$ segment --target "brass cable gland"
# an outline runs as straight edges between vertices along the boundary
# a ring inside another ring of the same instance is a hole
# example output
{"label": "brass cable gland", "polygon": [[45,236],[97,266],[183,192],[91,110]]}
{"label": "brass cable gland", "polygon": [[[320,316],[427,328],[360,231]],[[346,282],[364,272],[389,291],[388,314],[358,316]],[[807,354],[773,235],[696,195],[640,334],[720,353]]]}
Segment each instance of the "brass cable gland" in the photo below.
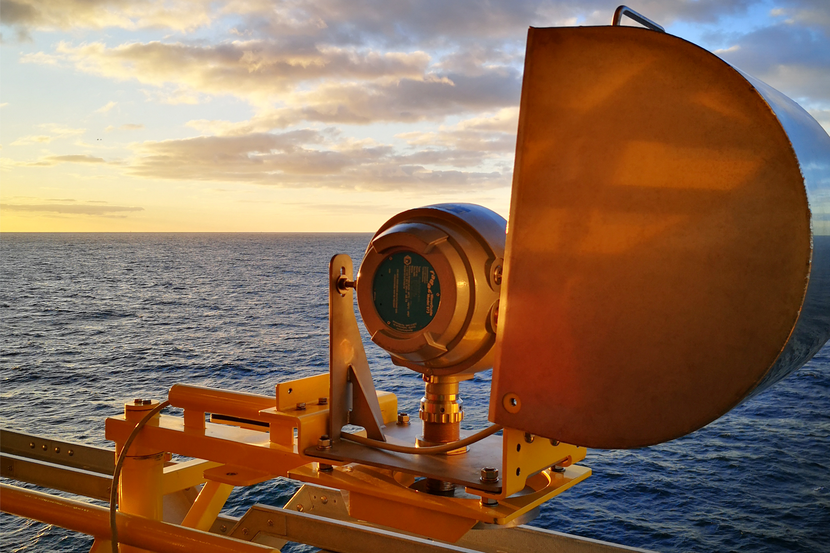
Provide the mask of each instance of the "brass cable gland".
{"label": "brass cable gland", "polygon": [[459,383],[456,379],[447,380],[436,377],[425,377],[426,384],[425,389],[425,396],[420,400],[419,417],[422,421],[432,423],[459,423],[464,419],[463,401],[459,396]]}

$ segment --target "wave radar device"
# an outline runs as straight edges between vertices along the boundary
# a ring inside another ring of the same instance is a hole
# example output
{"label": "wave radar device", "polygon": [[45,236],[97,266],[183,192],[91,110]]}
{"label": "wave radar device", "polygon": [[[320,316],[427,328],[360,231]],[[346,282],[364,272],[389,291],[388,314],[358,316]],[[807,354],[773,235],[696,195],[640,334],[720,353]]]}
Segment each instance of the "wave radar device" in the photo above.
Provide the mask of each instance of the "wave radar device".
{"label": "wave radar device", "polygon": [[[509,222],[483,206],[444,203],[410,210],[390,218],[372,237],[357,271],[349,255],[336,254],[329,265],[329,373],[277,383],[271,396],[176,384],[164,401],[137,399],[125,404],[123,414],[106,419],[106,434],[116,451],[2,430],[2,477],[109,502],[110,508],[2,483],[1,510],[95,536],[92,551],[275,551],[292,541],[332,551],[618,551],[630,548],[523,526],[543,504],[589,477],[592,470],[579,464],[589,448],[635,448],[672,440],[704,426],[806,363],[830,339],[830,137],[802,108],[781,93],[623,6],[608,27],[529,29]],[[360,333],[354,300],[369,336],[396,364],[422,375],[425,393],[416,410],[400,408],[394,394],[376,389]],[[231,491],[284,476],[304,484],[284,508],[254,505],[240,518],[222,512]],[[463,404],[459,383],[492,367],[490,406]],[[487,410],[490,426],[474,432],[461,431],[466,409]],[[630,16],[647,28],[621,27],[621,17]],[[182,409],[181,417],[162,414],[167,406]],[[172,454],[193,459],[174,463]]]}

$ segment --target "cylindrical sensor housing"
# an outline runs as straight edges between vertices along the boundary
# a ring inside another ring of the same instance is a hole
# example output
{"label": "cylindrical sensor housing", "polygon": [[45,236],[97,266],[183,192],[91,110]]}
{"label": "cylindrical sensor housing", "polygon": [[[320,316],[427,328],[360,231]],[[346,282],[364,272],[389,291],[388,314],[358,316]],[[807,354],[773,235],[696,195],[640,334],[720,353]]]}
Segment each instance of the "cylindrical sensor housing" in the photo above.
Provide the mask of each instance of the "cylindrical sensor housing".
{"label": "cylindrical sensor housing", "polygon": [[372,238],[360,267],[356,285],[359,310],[373,341],[391,354],[394,363],[428,375],[442,376],[483,370],[491,366],[504,251],[506,220],[491,210],[473,204],[441,204],[405,211],[388,220]]}

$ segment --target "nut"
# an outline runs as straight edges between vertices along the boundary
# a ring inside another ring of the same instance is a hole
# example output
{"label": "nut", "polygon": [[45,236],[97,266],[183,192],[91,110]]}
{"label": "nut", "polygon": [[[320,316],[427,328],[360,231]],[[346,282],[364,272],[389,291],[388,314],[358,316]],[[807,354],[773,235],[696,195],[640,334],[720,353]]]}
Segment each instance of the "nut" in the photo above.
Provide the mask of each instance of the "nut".
{"label": "nut", "polygon": [[493,483],[498,482],[499,478],[499,471],[497,468],[489,467],[485,467],[481,469],[481,473],[480,480],[486,483]]}
{"label": "nut", "polygon": [[331,449],[332,442],[330,438],[327,434],[323,434],[318,440],[317,449],[320,450],[326,450]]}
{"label": "nut", "polygon": [[397,424],[400,425],[409,425],[410,423],[410,418],[408,414],[403,412],[399,412],[397,416]]}

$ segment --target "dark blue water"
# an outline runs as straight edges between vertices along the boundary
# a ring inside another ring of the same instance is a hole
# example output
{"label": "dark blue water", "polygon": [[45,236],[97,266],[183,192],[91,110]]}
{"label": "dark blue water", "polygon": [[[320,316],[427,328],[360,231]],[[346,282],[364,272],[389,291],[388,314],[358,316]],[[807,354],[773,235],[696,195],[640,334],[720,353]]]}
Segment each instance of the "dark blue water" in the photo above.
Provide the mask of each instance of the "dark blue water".
{"label": "dark blue water", "polygon": [[[344,252],[359,260],[370,235],[298,234],[2,234],[0,242],[0,427],[107,447],[103,419],[121,412],[124,401],[137,397],[165,398],[170,385],[180,382],[272,395],[275,382],[327,371],[327,263],[332,254]],[[830,552],[830,347],[825,347],[807,366],[704,429],[669,443],[634,451],[590,451],[584,463],[595,471],[591,478],[547,504],[533,525],[593,538],[664,551]],[[0,520],[0,548],[4,551],[88,551],[90,538],[3,514]],[[377,388],[396,392],[401,408],[416,412],[423,384],[415,373],[393,366],[384,353],[365,340]],[[229,514],[240,515],[255,502],[282,506],[298,485],[279,479],[248,489],[237,489],[228,504]],[[486,419],[490,372],[462,384],[469,428],[482,426]]]}

